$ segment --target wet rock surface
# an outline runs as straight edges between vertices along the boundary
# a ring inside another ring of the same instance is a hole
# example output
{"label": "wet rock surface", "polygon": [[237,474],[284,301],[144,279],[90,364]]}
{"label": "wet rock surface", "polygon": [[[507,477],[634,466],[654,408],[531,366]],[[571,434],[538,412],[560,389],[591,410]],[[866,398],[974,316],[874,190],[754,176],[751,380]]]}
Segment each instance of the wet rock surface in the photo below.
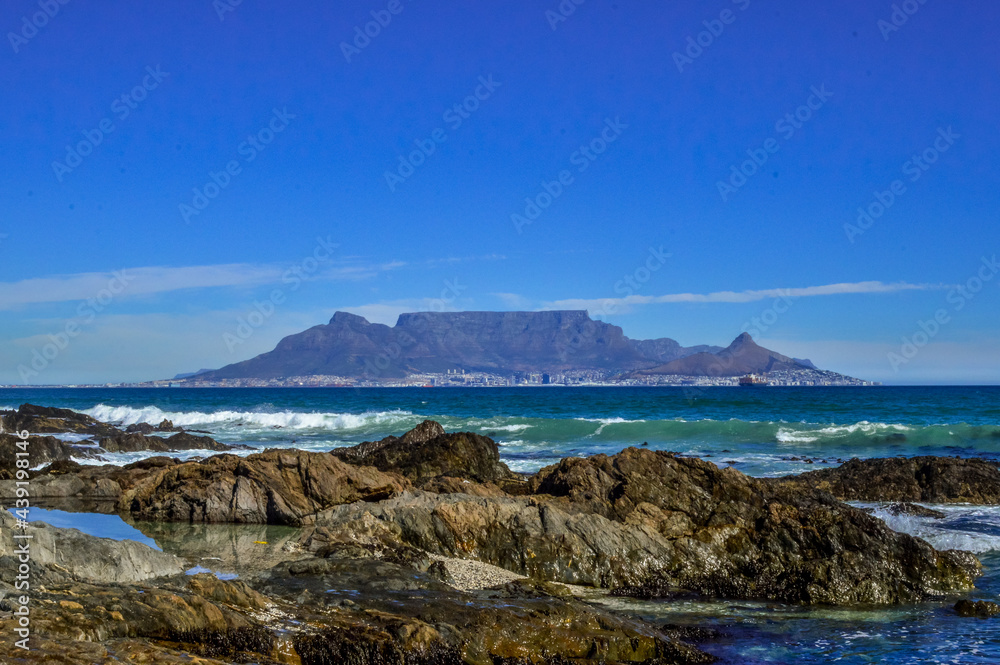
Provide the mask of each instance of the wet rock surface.
{"label": "wet rock surface", "polygon": [[987,618],[995,616],[1000,613],[1000,605],[991,601],[982,601],[960,600],[954,605],[954,610],[959,616],[966,617],[972,617]]}
{"label": "wet rock surface", "polygon": [[794,488],[823,490],[842,500],[943,503],[971,503],[985,505],[1000,505],[1000,468],[994,463],[985,460],[925,456],[909,458],[852,459],[837,468],[818,470],[774,480],[776,484]]}

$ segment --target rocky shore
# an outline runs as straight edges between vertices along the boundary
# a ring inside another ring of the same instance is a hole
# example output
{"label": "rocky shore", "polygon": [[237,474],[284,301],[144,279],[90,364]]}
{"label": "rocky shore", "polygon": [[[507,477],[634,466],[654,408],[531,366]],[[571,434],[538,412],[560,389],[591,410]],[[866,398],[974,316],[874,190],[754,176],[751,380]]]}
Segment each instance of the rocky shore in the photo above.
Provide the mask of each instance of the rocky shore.
{"label": "rocky shore", "polygon": [[[124,429],[98,421],[88,415],[64,409],[24,404],[15,411],[0,411],[0,478],[9,478],[14,465],[17,438],[13,433],[27,431],[30,435],[27,448],[30,467],[74,458],[101,461],[106,453],[135,452],[143,451],[170,452],[194,450],[227,451],[233,447],[218,442],[210,437],[191,434],[165,420],[156,426],[144,423],[129,426]],[[172,433],[169,437],[157,434]]]}
{"label": "rocky shore", "polygon": [[[242,541],[236,550],[265,549],[266,555],[234,555],[240,566],[235,580],[185,572],[216,545],[165,553],[134,542],[106,540],[34,523],[26,527],[37,547],[31,559],[34,651],[27,653],[0,642],[4,663],[182,662],[223,663],[518,665],[549,663],[707,663],[714,659],[683,639],[695,634],[613,613],[573,595],[577,585],[639,598],[745,599],[844,606],[910,603],[969,591],[982,568],[967,551],[938,551],[922,540],[890,530],[881,520],[840,500],[935,501],[989,500],[991,467],[944,458],[850,461],[841,468],[781,479],[759,480],[702,460],[641,448],[587,458],[567,458],[526,478],[509,471],[492,439],[470,433],[449,433],[430,420],[403,435],[323,453],[281,449],[241,456],[226,453],[191,462],[160,456],[125,466],[84,466],[60,456],[31,474],[31,498],[58,506],[93,505],[93,512],[114,512],[154,533],[178,523],[206,530],[227,524],[288,526],[280,542]],[[110,441],[130,436],[157,438],[141,431],[126,432],[75,413],[26,406],[3,415],[5,428],[29,429],[38,448],[48,451],[45,433],[79,433]],[[12,598],[17,566],[12,516],[0,513],[0,593]],[[8,600],[0,603],[0,639],[7,640],[17,623]],[[0,503],[12,507],[17,490],[13,480],[0,480]],[[870,497],[873,482],[886,488],[885,497]]]}

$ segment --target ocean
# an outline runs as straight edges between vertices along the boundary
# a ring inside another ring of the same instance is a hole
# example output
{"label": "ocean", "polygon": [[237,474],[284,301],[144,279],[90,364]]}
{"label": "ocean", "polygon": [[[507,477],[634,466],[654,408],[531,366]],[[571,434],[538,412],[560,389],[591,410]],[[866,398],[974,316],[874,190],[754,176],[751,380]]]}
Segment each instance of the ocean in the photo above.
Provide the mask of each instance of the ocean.
{"label": "ocean", "polygon": [[[502,459],[513,469],[530,473],[563,457],[613,453],[637,444],[691,455],[756,476],[778,476],[837,465],[851,458],[928,455],[974,457],[1000,461],[1000,387],[817,387],[703,388],[535,387],[531,388],[267,389],[0,389],[0,408],[14,408],[25,402],[73,409],[121,425],[167,419],[186,428],[206,431],[219,441],[260,448],[293,447],[317,451],[400,434],[425,419],[436,419],[449,431],[462,430],[487,435],[499,442]],[[663,603],[603,598],[618,608],[662,621],[718,626],[723,635],[703,647],[732,663],[1000,663],[1000,620],[959,619],[949,610],[955,599],[887,609],[823,609],[767,603],[690,601]],[[880,514],[894,529],[922,537],[939,549],[969,549],[982,558],[986,571],[977,591],[964,597],[1000,600],[1000,507],[948,505],[945,520]],[[145,455],[133,453],[107,456],[109,463],[125,464]],[[194,450],[177,456],[208,455]]]}

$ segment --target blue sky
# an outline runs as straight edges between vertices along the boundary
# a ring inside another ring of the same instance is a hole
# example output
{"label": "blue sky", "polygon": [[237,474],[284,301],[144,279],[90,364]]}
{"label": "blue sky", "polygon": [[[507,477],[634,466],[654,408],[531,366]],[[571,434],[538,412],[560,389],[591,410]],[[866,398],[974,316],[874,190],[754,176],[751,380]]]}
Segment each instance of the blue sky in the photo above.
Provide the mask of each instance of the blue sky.
{"label": "blue sky", "polygon": [[[145,5],[13,0],[0,13],[4,176],[0,181],[0,383],[42,383],[144,380],[234,362],[270,349],[283,336],[326,321],[339,308],[391,325],[399,312],[426,309],[534,309],[583,306],[636,338],[670,336],[685,344],[726,344],[744,329],[770,347],[844,373],[894,383],[997,383],[1000,369],[997,267],[1000,154],[996,26],[1000,9],[991,3],[889,2],[804,3],[787,0],[723,0],[675,5],[596,0],[558,2],[448,3],[435,0],[322,3],[189,0]],[[225,341],[255,311],[252,333],[238,344]],[[875,213],[858,225],[859,207]]]}

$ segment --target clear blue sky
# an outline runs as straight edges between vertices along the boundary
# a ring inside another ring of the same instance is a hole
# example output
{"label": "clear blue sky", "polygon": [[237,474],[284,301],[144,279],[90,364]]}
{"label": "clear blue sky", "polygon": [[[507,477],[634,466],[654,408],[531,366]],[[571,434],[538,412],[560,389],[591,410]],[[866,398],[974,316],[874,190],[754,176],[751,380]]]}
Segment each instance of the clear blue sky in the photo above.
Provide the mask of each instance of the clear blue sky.
{"label": "clear blue sky", "polygon": [[[674,4],[587,0],[564,18],[556,1],[452,3],[430,0],[329,3],[185,0],[167,3],[53,2],[46,18],[36,0],[11,0],[0,13],[4,176],[0,181],[0,383],[22,383],[19,366],[40,368],[29,383],[141,380],[230,363],[270,349],[282,336],[322,322],[340,308],[391,324],[401,311],[442,308],[491,310],[585,307],[637,338],[670,336],[685,344],[726,344],[744,329],[772,348],[848,374],[895,383],[999,381],[1000,277],[987,260],[1000,251],[997,4],[913,0],[893,19],[893,3],[854,0],[836,3],[748,0]],[[258,301],[264,311],[238,345],[229,338]],[[855,229],[859,207],[878,209],[892,198],[883,213]],[[774,309],[776,289],[794,296]],[[916,333],[920,348],[902,348]],[[533,211],[526,196],[547,207]]]}

